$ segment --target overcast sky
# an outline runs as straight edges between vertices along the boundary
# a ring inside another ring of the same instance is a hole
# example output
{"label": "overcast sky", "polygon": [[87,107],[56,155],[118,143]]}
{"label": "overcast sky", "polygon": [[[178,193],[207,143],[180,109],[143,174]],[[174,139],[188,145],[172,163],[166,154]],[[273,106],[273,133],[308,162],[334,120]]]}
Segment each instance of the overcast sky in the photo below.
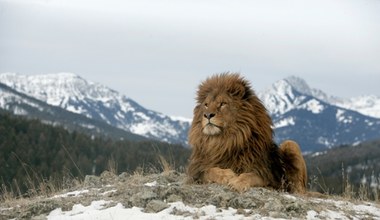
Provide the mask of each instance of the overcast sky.
{"label": "overcast sky", "polygon": [[195,93],[198,83],[211,74],[228,71],[239,71],[251,81],[254,88],[259,91],[269,86],[274,82],[291,75],[296,75],[306,80],[312,87],[321,89],[329,94],[342,97],[349,97],[367,94],[380,95],[380,0],[299,0],[295,1],[213,0],[10,0],[0,0],[0,72],[16,72],[24,74],[39,74],[63,72],[73,72],[90,81],[101,83],[128,96],[147,108],[171,115],[191,117],[194,104]]}

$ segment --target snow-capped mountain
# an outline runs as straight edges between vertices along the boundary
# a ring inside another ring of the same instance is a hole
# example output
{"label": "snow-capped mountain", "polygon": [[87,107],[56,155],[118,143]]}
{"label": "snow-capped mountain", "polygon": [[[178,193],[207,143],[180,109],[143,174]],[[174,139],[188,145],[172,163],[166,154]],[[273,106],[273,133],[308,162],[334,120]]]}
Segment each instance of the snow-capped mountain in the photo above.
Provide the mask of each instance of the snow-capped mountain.
{"label": "snow-capped mountain", "polygon": [[358,112],[364,115],[376,118],[380,118],[380,97],[372,95],[362,96],[345,99],[329,95],[318,89],[312,88],[301,78],[294,76],[290,76],[290,77],[277,81],[268,88],[258,93],[258,95],[265,104],[269,112],[273,115],[277,115],[282,114],[290,110],[299,105],[302,100],[299,100],[300,97],[294,95],[292,91],[296,91],[301,94],[305,95],[312,96],[326,103]]}
{"label": "snow-capped mountain", "polygon": [[58,107],[50,105],[44,102],[17,91],[4,84],[0,83],[0,112],[5,110],[11,112],[16,115],[20,115],[32,119],[37,119],[46,124],[50,124],[56,126],[61,126],[70,131],[78,131],[96,137],[94,136],[116,139],[126,139],[136,141],[146,140],[146,138],[115,127],[101,121],[91,119],[83,115],[74,113]]}
{"label": "snow-capped mountain", "polygon": [[[294,139],[299,143],[304,151],[313,151],[322,149],[326,147],[332,147],[337,145],[359,143],[366,140],[380,138],[380,119],[365,115],[356,110],[361,102],[351,103],[350,108],[345,108],[346,102],[341,99],[330,96],[319,90],[310,88],[306,82],[300,78],[292,76],[276,82],[269,88],[257,94],[266,106],[272,117],[275,129],[276,138],[278,142],[287,139]],[[369,112],[376,112],[375,107],[365,109]],[[376,103],[376,98],[371,100]]]}
{"label": "snow-capped mountain", "polygon": [[[359,143],[363,141],[380,138],[380,97],[370,96],[348,99],[347,100],[327,95],[323,91],[311,88],[303,79],[293,76],[276,82],[269,88],[257,94],[271,113],[275,129],[276,139],[279,143],[285,139],[293,139],[299,142],[304,151],[314,151],[337,145]],[[76,114],[80,114],[97,121],[105,122],[110,125],[143,136],[173,143],[187,144],[187,134],[191,121],[178,117],[170,117],[160,113],[146,109],[127,97],[98,83],[89,82],[75,74],[69,73],[38,75],[33,76],[10,73],[0,74],[0,81],[16,91],[53,106],[59,107]],[[0,93],[0,109],[10,100],[3,97],[5,93]],[[23,109],[16,109],[12,111],[22,114]]]}
{"label": "snow-capped mountain", "polygon": [[157,112],[146,109],[131,99],[121,94],[98,83],[89,82],[75,74],[69,73],[64,73],[40,75],[23,75],[12,73],[0,74],[0,82],[5,84],[21,93],[26,94],[50,105],[57,106],[77,114],[82,114],[89,118],[106,122],[111,125],[142,136],[168,142],[186,144],[187,138],[187,132],[190,125],[188,121],[173,118]]}

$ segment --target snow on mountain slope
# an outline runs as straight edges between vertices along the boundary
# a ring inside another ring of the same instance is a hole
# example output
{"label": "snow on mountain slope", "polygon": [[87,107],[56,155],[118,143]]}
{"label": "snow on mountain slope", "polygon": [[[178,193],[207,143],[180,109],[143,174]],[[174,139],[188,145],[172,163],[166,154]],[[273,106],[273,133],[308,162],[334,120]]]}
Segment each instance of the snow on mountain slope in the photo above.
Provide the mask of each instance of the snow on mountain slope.
{"label": "snow on mountain slope", "polygon": [[[277,81],[268,88],[263,91],[256,93],[266,106],[269,112],[273,115],[277,115],[282,114],[293,109],[301,103],[305,99],[304,95],[311,96],[329,104],[359,112],[364,115],[376,118],[380,118],[380,96],[368,95],[345,99],[329,95],[318,89],[312,88],[301,78],[295,76],[291,76],[284,79]],[[293,91],[297,91],[304,96],[295,96]]]}
{"label": "snow on mountain slope", "polygon": [[363,114],[355,110],[357,105],[351,105],[351,110],[335,103],[344,103],[341,99],[330,96],[319,90],[310,88],[304,80],[297,77],[292,76],[274,83],[271,87],[260,93],[257,94],[271,114],[275,130],[275,136],[277,143],[287,139],[292,139],[297,141],[301,146],[303,151],[311,151],[320,150],[326,147],[331,147],[344,144],[351,144],[358,143],[380,137],[380,119]]}
{"label": "snow on mountain slope", "polygon": [[90,118],[97,120],[104,121],[111,125],[143,136],[173,143],[187,144],[187,130],[190,125],[188,121],[172,118],[163,114],[153,111],[144,108],[137,103],[123,95],[98,83],[89,82],[75,74],[69,73],[65,73],[38,75],[24,75],[12,73],[0,74],[0,81],[20,92],[28,95],[54,106],[58,106],[72,112],[84,115]]}
{"label": "snow on mountain slope", "polygon": [[337,100],[331,103],[341,107],[353,110],[360,112],[362,114],[377,118],[380,118],[380,97],[372,95],[362,95],[364,96],[355,97],[347,99],[341,100]]}
{"label": "snow on mountain slope", "polygon": [[13,106],[13,103],[24,103],[33,107],[41,111],[42,111],[43,107],[20,96],[16,95],[7,87],[3,86],[3,84],[0,84],[0,109],[11,110],[14,114],[19,115],[27,115],[28,113],[25,109],[18,106]]}
{"label": "snow on mountain slope", "polygon": [[68,130],[82,132],[92,136],[96,136],[115,139],[127,139],[133,141],[139,141],[146,140],[146,138],[118,128],[101,121],[91,119],[83,115],[74,113],[57,106],[53,106],[25,94],[21,93],[2,83],[0,83],[0,111],[5,110],[11,112],[16,115],[21,115],[31,119],[37,119],[46,124],[62,126]]}

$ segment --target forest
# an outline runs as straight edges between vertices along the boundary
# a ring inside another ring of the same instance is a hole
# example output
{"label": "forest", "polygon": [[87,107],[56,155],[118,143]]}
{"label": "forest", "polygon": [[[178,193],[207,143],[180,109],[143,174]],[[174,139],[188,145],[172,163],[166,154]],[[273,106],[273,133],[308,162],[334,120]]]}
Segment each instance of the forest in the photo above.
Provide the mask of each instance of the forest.
{"label": "forest", "polygon": [[349,197],[359,197],[363,196],[375,200],[380,199],[380,140],[372,140],[354,146],[348,145],[339,146],[326,151],[307,155],[305,157],[308,169],[309,181],[309,187],[313,190],[329,194],[344,194]]}
{"label": "forest", "polygon": [[189,149],[183,147],[179,145],[172,145],[167,143],[155,141],[132,141],[124,140],[117,141],[110,139],[104,139],[75,132],[70,132],[61,127],[48,125],[42,123],[38,120],[28,119],[18,116],[14,116],[8,113],[0,112],[0,183],[3,190],[17,192],[24,194],[31,188],[39,188],[34,186],[42,182],[54,180],[63,182],[69,178],[75,178],[82,179],[88,174],[98,175],[104,171],[112,169],[113,172],[134,172],[137,168],[146,171],[156,168],[159,172],[163,165],[163,161],[176,169],[183,170],[190,153]]}

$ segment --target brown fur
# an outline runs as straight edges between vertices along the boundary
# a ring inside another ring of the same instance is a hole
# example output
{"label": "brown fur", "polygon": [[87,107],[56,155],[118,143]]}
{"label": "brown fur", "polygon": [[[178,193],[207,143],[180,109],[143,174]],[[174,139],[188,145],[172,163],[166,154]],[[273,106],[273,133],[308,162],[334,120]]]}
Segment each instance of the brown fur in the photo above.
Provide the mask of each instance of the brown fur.
{"label": "brown fur", "polygon": [[188,172],[191,182],[202,183],[214,182],[227,185],[236,190],[243,191],[255,186],[271,187],[297,193],[305,193],[307,176],[305,163],[298,145],[292,141],[286,141],[279,148],[273,141],[272,121],[266,109],[250,87],[250,83],[238,74],[226,73],[210,77],[200,84],[197,94],[197,104],[195,108],[193,122],[189,134],[189,142],[192,147],[192,153],[188,168]]}

